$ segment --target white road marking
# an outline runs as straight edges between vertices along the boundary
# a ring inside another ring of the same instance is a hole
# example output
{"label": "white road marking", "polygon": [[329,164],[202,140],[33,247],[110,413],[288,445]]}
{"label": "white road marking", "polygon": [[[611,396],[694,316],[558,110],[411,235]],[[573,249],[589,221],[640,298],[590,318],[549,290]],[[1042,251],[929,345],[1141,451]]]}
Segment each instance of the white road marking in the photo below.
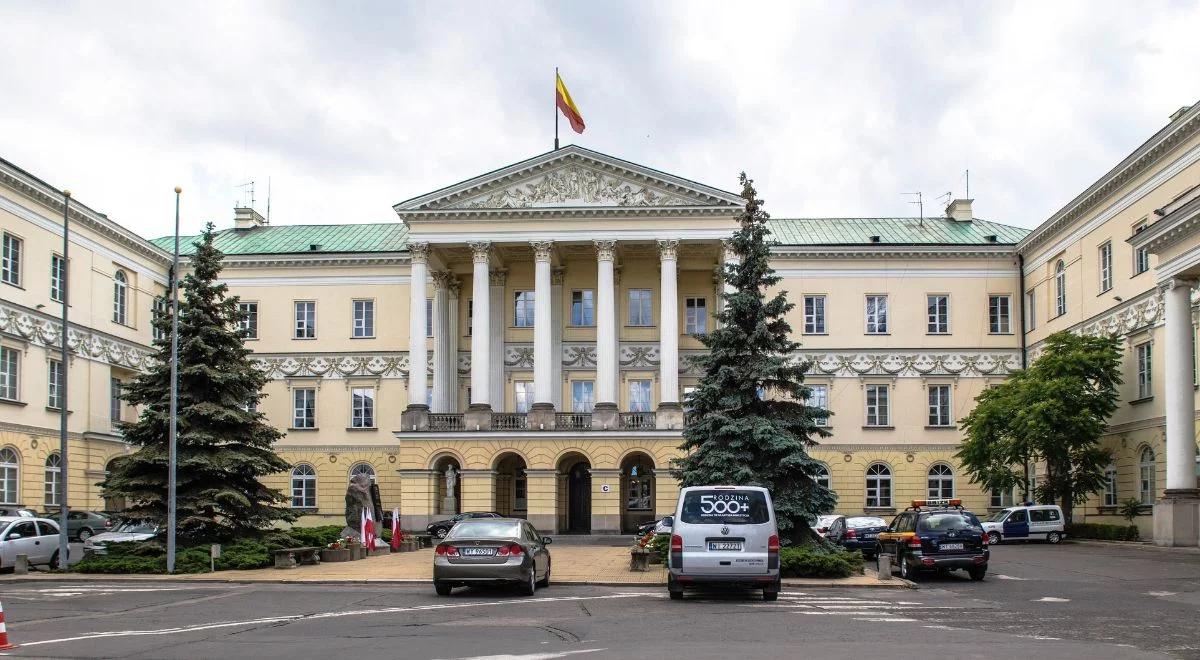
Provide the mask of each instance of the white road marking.
{"label": "white road marking", "polygon": [[607,649],[584,649],[582,650],[577,650],[554,653],[541,653],[517,655],[501,655],[475,656],[456,659],[458,660],[551,660],[567,656],[602,651]]}
{"label": "white road marking", "polygon": [[511,606],[529,604],[615,599],[646,596],[640,593],[622,593],[602,596],[590,596],[531,598],[519,600],[487,601],[417,606],[368,609],[348,611],[334,611],[312,614],[286,615],[237,621],[229,621],[147,630],[103,631],[56,639],[22,642],[24,647],[115,637],[150,636],[167,635],[233,627],[243,627],[271,623],[290,622],[380,614],[405,613],[446,609],[457,609],[492,606]]}
{"label": "white road marking", "polygon": [[1152,592],[1147,592],[1143,595],[1147,595],[1157,597],[1165,597],[1170,596],[1177,595],[1177,592],[1165,591],[1150,591]]}
{"label": "white road marking", "polygon": [[1061,603],[1070,602],[1070,599],[1061,598],[1057,597],[1051,597],[1047,596],[1042,598],[1031,601],[1032,602],[1046,602]]}
{"label": "white road marking", "polygon": [[1006,575],[1002,574],[997,574],[993,577],[1003,580],[1028,581],[1028,578],[1019,577]]}
{"label": "white road marking", "polygon": [[878,622],[913,622],[917,621],[916,619],[906,618],[856,618],[855,621]]}
{"label": "white road marking", "polygon": [[796,612],[796,614],[811,615],[845,616],[877,616],[881,614],[880,612],[870,611],[814,611],[804,610]]}

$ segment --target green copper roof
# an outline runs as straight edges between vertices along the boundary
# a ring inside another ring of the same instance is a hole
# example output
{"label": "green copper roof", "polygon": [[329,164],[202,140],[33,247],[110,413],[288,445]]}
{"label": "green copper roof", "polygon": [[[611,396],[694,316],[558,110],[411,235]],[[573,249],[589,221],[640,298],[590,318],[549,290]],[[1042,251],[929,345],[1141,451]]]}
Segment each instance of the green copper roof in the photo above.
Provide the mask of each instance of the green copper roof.
{"label": "green copper roof", "polygon": [[[214,240],[216,247],[226,254],[235,255],[269,254],[397,252],[406,250],[408,229],[403,223],[390,223],[327,225],[293,225],[263,226],[250,229],[227,229],[218,231]],[[191,254],[198,236],[181,237],[180,248],[182,254]],[[168,236],[151,240],[154,244],[169,251],[173,250],[173,237]]]}
{"label": "green copper roof", "polygon": [[[1030,230],[978,219],[963,223],[944,217],[926,218],[913,218],[772,218],[769,222],[774,239],[785,245],[872,245],[872,236],[879,236],[878,244],[907,245],[958,245],[1015,244],[1027,234]],[[994,243],[989,237],[995,236]]]}

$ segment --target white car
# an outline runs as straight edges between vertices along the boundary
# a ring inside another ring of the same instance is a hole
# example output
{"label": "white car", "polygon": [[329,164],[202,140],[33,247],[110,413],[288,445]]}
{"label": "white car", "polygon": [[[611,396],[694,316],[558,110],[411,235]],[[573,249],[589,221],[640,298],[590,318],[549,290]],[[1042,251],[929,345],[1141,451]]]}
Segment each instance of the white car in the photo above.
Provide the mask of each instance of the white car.
{"label": "white car", "polygon": [[835,515],[822,515],[817,517],[816,521],[812,528],[819,536],[826,537],[828,533],[829,527],[841,516]]}
{"label": "white car", "polygon": [[157,527],[146,523],[123,523],[115,531],[98,534],[87,539],[83,544],[84,556],[93,554],[100,555],[106,554],[106,544],[111,543],[149,540],[157,535],[158,531]]}
{"label": "white car", "polygon": [[17,555],[22,554],[27,555],[29,565],[56,565],[58,560],[59,536],[59,526],[49,519],[23,517],[0,517],[0,568],[9,569],[15,565]]}

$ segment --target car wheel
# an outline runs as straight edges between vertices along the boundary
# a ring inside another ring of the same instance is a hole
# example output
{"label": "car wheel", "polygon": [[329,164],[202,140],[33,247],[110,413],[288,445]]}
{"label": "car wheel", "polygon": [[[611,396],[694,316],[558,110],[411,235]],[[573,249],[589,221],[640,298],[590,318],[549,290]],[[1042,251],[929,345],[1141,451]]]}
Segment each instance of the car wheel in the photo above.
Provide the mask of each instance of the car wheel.
{"label": "car wheel", "polygon": [[448,533],[448,529],[444,528],[436,528],[434,534],[438,539],[444,539]]}
{"label": "car wheel", "polygon": [[980,581],[984,580],[986,573],[986,566],[981,568],[976,568],[968,569],[968,573],[972,581]]}
{"label": "car wheel", "polygon": [[83,542],[92,537],[94,534],[90,529],[85,527],[80,529],[77,534],[77,537],[80,542]]}
{"label": "car wheel", "polygon": [[435,580],[434,585],[435,591],[438,596],[449,596],[451,593],[453,588],[450,584],[440,581]]}
{"label": "car wheel", "polygon": [[[58,568],[60,554],[57,549],[52,555],[48,564],[48,568],[53,570]],[[69,559],[69,552],[68,554],[68,561]]]}
{"label": "car wheel", "polygon": [[546,571],[543,579],[537,582],[537,586],[541,588],[548,587],[550,583],[551,569],[551,565],[548,560]]}
{"label": "car wheel", "polygon": [[527,578],[520,587],[520,594],[526,596],[531,596],[535,594],[537,585],[536,586],[535,569],[531,567]]}
{"label": "car wheel", "polygon": [[1061,542],[1062,538],[1061,534],[1058,532],[1050,532],[1047,536],[1047,542],[1051,544],[1057,544]]}
{"label": "car wheel", "polygon": [[906,558],[901,555],[897,555],[897,563],[899,564],[900,574],[901,579],[910,579],[910,572]]}
{"label": "car wheel", "polygon": [[1002,538],[999,532],[994,531],[990,531],[988,534],[988,541],[989,545],[996,545],[1001,544]]}

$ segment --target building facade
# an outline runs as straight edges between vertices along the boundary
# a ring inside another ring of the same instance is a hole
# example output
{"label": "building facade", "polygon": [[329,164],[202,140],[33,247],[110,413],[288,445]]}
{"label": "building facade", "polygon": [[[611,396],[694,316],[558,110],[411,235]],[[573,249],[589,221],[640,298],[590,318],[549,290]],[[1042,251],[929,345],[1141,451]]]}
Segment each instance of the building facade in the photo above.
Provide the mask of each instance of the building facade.
{"label": "building facade", "polygon": [[[251,209],[239,209],[216,243],[227,254],[223,277],[248,314],[247,332],[259,366],[271,376],[261,410],[287,434],[277,448],[294,469],[270,479],[310,521],[340,519],[348,476],[368,472],[379,484],[385,509],[399,505],[407,529],[461,510],[492,510],[525,517],[547,532],[619,533],[673,509],[677,486],[669,470],[687,423],[686,394],[699,378],[688,358],[703,349],[693,335],[711,330],[722,299],[718,269],[735,256],[725,249],[742,202],[735,194],[572,145],[400,203],[395,224],[272,226]],[[1184,192],[1200,183],[1197,107],[1184,112],[1092,189],[1033,231],[973,218],[970,200],[955,200],[942,216],[927,218],[773,218],[773,263],[795,308],[788,319],[808,363],[814,402],[830,410],[827,437],[813,451],[844,512],[890,514],[920,496],[956,496],[978,512],[1012,503],[1021,493],[985,492],[969,481],[954,456],[963,437],[958,424],[982,389],[1000,382],[1056,330],[1115,333],[1128,338],[1128,396],[1105,442],[1114,449],[1113,487],[1119,497],[1149,489],[1147,512],[1170,509],[1186,521],[1188,489],[1195,489],[1195,430],[1171,423],[1171,410],[1195,410],[1193,391],[1183,399],[1163,350],[1144,349],[1169,328],[1170,309],[1184,304],[1159,290],[1161,282],[1190,282],[1193,208]],[[172,239],[145,241],[74,201],[70,274],[86,283],[91,300],[72,303],[72,403],[72,438],[71,497],[76,506],[107,507],[95,486],[110,459],[127,451],[111,426],[121,380],[131,377],[147,357],[153,299],[164,289]],[[0,470],[6,503],[50,505],[58,415],[52,404],[56,317],[51,259],[61,247],[61,192],[4,162],[0,179],[5,276],[0,283],[0,341],[17,365],[0,373]],[[1191,456],[1192,482],[1171,473],[1169,445]],[[1083,515],[1103,519],[1116,511],[1107,501],[1088,503]],[[1176,332],[1192,337],[1191,298]],[[120,292],[126,291],[124,323],[115,322]],[[1147,246],[1129,241],[1144,221]]]}

